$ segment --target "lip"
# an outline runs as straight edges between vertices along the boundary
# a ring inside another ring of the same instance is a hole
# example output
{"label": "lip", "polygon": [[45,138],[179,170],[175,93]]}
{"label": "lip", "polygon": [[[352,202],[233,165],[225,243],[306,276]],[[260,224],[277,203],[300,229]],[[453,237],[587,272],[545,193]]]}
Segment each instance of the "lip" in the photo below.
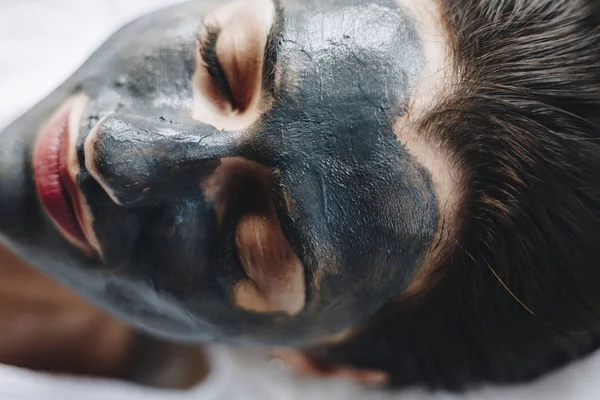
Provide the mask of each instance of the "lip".
{"label": "lip", "polygon": [[92,254],[96,251],[87,236],[83,221],[83,217],[81,197],[75,180],[69,172],[70,158],[74,144],[71,129],[71,120],[77,117],[75,111],[81,112],[81,102],[70,101],[58,110],[51,118],[48,124],[44,127],[38,140],[33,162],[35,179],[39,197],[46,212],[60,232],[66,239],[85,253]]}

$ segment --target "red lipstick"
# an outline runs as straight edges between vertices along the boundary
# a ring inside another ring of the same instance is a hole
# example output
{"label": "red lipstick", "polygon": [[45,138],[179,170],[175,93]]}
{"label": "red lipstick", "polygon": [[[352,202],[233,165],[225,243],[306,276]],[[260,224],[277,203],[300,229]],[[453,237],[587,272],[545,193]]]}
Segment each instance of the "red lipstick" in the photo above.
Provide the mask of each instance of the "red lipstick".
{"label": "red lipstick", "polygon": [[72,108],[68,108],[60,111],[52,117],[51,121],[45,128],[41,135],[34,158],[34,167],[36,183],[40,200],[48,215],[60,231],[69,241],[85,250],[91,250],[92,247],[85,235],[80,216],[81,212],[77,194],[76,184],[68,173],[67,164],[70,142],[69,121]]}

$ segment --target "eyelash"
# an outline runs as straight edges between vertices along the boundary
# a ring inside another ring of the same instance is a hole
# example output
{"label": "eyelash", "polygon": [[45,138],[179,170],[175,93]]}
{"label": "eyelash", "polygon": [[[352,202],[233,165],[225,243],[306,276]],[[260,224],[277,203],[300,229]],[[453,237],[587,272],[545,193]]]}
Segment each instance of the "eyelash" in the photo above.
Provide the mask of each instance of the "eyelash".
{"label": "eyelash", "polygon": [[238,109],[231,87],[218,57],[216,49],[217,42],[221,32],[219,28],[208,27],[205,38],[200,48],[200,51],[202,59],[205,64],[205,68],[212,80],[216,90],[222,96],[229,102],[234,110]]}

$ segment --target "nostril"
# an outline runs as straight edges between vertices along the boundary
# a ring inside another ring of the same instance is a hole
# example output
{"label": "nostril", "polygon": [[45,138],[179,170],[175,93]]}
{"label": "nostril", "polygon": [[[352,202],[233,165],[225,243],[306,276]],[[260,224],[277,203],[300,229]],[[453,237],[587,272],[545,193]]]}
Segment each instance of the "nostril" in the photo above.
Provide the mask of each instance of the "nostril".
{"label": "nostril", "polygon": [[218,165],[221,157],[235,155],[238,149],[242,133],[220,131],[212,126],[195,122],[178,122],[168,121],[162,118],[147,118],[129,114],[114,114],[103,118],[92,130],[84,143],[85,163],[87,170],[116,204],[127,207],[147,206],[152,205],[167,198],[200,191],[201,181],[213,172]]}
{"label": "nostril", "polygon": [[104,125],[106,117],[105,117],[100,120],[90,132],[84,142],[84,157],[86,170],[103,189],[112,200],[114,202],[119,205],[122,205],[121,201],[109,185],[104,180],[98,168],[99,166],[96,161],[98,157],[98,136],[100,128]]}

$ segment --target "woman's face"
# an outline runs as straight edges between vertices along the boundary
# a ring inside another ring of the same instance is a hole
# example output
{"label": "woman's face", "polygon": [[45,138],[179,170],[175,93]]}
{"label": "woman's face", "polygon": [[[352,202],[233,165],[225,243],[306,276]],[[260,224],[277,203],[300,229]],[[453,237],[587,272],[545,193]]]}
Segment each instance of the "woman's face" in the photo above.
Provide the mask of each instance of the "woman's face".
{"label": "woman's face", "polygon": [[430,247],[439,222],[438,194],[429,171],[397,137],[428,63],[414,11],[392,0],[324,0],[241,1],[225,5],[213,0],[198,0],[164,10],[131,24],[111,38],[69,81],[0,135],[0,233],[7,244],[40,269],[78,290],[91,300],[145,330],[176,339],[295,345],[316,344],[366,321],[379,307],[407,289]]}

